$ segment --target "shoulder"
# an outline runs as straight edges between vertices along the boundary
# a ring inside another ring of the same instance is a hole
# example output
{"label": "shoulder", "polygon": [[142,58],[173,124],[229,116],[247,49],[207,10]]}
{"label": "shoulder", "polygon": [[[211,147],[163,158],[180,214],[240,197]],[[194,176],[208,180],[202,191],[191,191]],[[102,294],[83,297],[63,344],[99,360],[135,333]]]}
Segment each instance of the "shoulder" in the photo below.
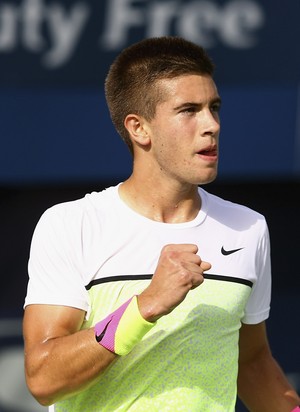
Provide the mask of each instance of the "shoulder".
{"label": "shoulder", "polygon": [[201,188],[199,188],[199,191],[201,198],[205,199],[207,210],[208,216],[219,221],[221,223],[229,226],[234,229],[239,230],[254,227],[260,227],[262,231],[265,231],[267,227],[266,219],[263,214],[245,205],[234,202],[223,198],[214,194],[212,194]]}
{"label": "shoulder", "polygon": [[56,216],[66,217],[78,216],[95,211],[99,210],[103,210],[113,203],[117,197],[117,186],[112,186],[98,192],[93,192],[85,194],[85,196],[81,198],[60,203],[54,205],[45,210],[42,216],[49,218]]}
{"label": "shoulder", "polygon": [[222,210],[222,212],[231,213],[239,213],[239,214],[252,216],[255,218],[260,218],[264,219],[266,217],[259,212],[245,205],[231,201],[232,200],[225,199],[217,195],[210,193],[202,188],[199,188],[199,191],[201,198],[205,198],[208,203],[210,208],[217,211]]}
{"label": "shoulder", "polygon": [[112,210],[115,199],[117,199],[117,186],[113,186],[99,192],[87,193],[85,196],[79,199],[59,203],[52,206],[45,210],[41,216],[37,225],[38,228],[44,228],[44,230],[56,231],[61,229],[73,232],[78,228],[83,226],[95,224],[95,220],[103,219],[105,218],[105,214]]}

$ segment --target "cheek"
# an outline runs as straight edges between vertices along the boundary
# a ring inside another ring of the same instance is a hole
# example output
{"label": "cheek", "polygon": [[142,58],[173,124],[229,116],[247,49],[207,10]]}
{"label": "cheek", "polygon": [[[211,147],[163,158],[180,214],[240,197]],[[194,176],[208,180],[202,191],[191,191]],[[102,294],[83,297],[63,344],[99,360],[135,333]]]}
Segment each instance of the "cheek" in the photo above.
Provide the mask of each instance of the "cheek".
{"label": "cheek", "polygon": [[167,160],[168,159],[172,159],[175,163],[180,156],[181,160],[184,156],[184,154],[188,149],[188,142],[187,129],[179,122],[172,122],[162,123],[152,128],[153,143],[153,147],[156,155]]}

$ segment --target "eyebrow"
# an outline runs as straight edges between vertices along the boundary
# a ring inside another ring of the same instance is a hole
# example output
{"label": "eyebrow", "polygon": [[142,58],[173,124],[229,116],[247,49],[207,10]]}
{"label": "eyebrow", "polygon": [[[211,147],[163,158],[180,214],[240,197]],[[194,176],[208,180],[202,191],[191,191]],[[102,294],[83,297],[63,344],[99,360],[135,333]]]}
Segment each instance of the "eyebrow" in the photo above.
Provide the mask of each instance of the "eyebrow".
{"label": "eyebrow", "polygon": [[[203,106],[203,103],[190,102],[186,102],[182,104],[181,104],[173,109],[175,110],[184,109],[184,108],[191,107],[198,107],[198,108]],[[222,101],[220,97],[216,97],[210,101],[210,105],[217,104],[221,105]]]}

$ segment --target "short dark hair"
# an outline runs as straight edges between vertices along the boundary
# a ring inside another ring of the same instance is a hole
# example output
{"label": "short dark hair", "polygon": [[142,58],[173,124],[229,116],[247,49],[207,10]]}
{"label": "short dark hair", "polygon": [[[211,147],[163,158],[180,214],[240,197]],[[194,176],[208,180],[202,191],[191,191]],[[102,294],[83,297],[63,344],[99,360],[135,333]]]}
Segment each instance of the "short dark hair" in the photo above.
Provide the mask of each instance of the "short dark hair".
{"label": "short dark hair", "polygon": [[156,86],[158,80],[169,79],[184,75],[193,74],[208,75],[212,76],[214,71],[214,64],[206,52],[202,47],[180,37],[174,36],[165,36],[145,39],[126,48],[122,51],[111,65],[105,81],[105,94],[112,121],[117,131],[128,146],[131,153],[133,153],[132,143],[127,130],[124,125],[124,121],[127,115],[131,113],[143,116],[146,120],[150,121],[155,115],[156,106],[163,98]]}

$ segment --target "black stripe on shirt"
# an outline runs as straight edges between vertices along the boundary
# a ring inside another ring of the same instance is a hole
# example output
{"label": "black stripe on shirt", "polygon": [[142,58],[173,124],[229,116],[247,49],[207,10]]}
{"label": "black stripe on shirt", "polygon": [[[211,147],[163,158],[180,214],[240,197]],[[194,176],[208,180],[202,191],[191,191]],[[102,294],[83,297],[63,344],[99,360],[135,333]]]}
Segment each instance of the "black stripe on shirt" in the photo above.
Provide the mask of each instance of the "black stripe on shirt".
{"label": "black stripe on shirt", "polygon": [[212,274],[206,274],[205,272],[204,277],[206,279],[210,279],[215,280],[226,281],[230,282],[243,284],[248,286],[252,288],[253,284],[254,283],[246,279],[228,276]]}
{"label": "black stripe on shirt", "polygon": [[[120,281],[143,280],[148,280],[152,278],[153,274],[139,274],[135,275],[119,275],[106,277],[93,280],[86,286],[85,285],[86,290],[90,290],[94,286],[100,284],[111,282]],[[205,272],[204,277],[206,279],[224,281],[243,284],[248,286],[252,288],[254,282],[248,281],[250,280],[240,278],[221,275],[211,274],[206,274]]]}

